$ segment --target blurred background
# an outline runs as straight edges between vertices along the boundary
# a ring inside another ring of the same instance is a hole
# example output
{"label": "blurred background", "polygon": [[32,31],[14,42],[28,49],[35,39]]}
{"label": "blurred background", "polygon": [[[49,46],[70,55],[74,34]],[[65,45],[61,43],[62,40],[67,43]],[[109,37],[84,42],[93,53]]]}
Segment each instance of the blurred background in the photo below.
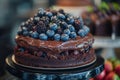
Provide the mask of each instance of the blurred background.
{"label": "blurred background", "polygon": [[0,0],[0,70],[1,68],[0,72],[1,76],[5,70],[4,68],[5,62],[5,58],[9,55],[13,53],[13,50],[15,45],[15,41],[14,41],[18,28],[21,23],[25,21],[29,18],[32,17],[37,10],[38,8],[42,8],[47,9],[45,8],[61,9],[61,8],[65,10],[67,12],[69,12],[75,16],[82,16],[84,21],[85,21],[85,24],[90,27],[91,31],[91,32],[95,37],[95,41],[94,48],[96,49],[96,53],[97,55],[101,55],[105,58],[114,57],[120,58],[120,35],[120,0]]}

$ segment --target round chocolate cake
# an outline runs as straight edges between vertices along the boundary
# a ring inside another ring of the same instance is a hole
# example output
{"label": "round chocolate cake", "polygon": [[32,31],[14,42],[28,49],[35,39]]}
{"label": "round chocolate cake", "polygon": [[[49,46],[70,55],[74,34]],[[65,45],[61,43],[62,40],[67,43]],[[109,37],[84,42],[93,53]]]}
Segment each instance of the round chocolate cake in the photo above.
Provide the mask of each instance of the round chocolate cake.
{"label": "round chocolate cake", "polygon": [[57,11],[48,9],[46,10],[40,8],[39,10],[38,8],[38,13],[34,15],[35,16],[31,18],[26,21],[27,22],[22,23],[19,30],[15,40],[16,40],[17,45],[14,50],[15,60],[17,63],[22,64],[28,66],[38,67],[51,68],[63,68],[79,66],[83,66],[88,64],[92,64],[96,59],[96,57],[94,53],[94,49],[92,47],[94,40],[93,36],[89,33],[90,29],[86,26],[85,26],[81,17],[75,17],[67,13],[63,10],[61,9]]}

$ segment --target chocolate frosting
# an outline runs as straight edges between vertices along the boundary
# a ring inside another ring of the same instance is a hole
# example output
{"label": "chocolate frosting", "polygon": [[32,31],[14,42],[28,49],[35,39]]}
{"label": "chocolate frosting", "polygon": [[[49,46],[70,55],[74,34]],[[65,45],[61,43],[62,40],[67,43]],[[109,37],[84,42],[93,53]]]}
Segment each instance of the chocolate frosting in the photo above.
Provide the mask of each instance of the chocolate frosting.
{"label": "chocolate frosting", "polygon": [[84,47],[88,46],[89,45],[93,45],[91,44],[95,41],[94,40],[93,36],[89,33],[87,36],[83,37],[79,37],[79,36],[74,40],[70,40],[65,42],[59,41],[43,41],[38,39],[34,39],[29,37],[20,36],[16,36],[16,42],[19,46],[31,49],[37,50],[41,50],[51,54],[56,54],[57,52],[57,54],[67,50],[79,50],[83,48]]}

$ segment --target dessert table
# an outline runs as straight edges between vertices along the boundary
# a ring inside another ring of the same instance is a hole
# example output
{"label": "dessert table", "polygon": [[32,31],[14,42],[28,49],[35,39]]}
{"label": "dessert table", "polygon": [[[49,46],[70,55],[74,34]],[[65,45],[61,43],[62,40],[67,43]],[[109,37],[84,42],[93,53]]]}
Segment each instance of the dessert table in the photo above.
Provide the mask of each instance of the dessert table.
{"label": "dessert table", "polygon": [[82,67],[70,68],[66,69],[68,68],[56,69],[47,69],[41,68],[43,69],[30,67],[16,65],[12,60],[12,55],[11,55],[7,57],[6,60],[6,68],[9,73],[14,76],[15,76],[20,79],[25,80],[88,80],[93,77],[94,77],[102,72],[104,68],[104,59],[102,57],[98,56],[97,55],[96,61],[92,64]]}

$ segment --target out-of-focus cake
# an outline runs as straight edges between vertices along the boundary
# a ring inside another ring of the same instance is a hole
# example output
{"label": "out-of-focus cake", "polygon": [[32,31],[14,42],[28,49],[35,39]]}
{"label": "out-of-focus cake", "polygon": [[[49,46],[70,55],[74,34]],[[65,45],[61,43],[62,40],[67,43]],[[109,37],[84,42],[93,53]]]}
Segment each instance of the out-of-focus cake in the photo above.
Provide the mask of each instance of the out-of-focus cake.
{"label": "out-of-focus cake", "polygon": [[[98,36],[111,36],[113,32],[114,34],[115,32],[116,36],[119,36],[120,35],[119,31],[120,33],[120,26],[119,28],[120,24],[119,25],[120,21],[120,10],[116,9],[115,8],[113,4],[109,4],[103,3],[102,5],[101,3],[102,7],[95,6],[95,4],[92,8],[92,11],[87,11],[82,13],[82,16],[86,25],[90,27],[91,31],[92,34]],[[104,7],[103,5],[104,4]]]}
{"label": "out-of-focus cake", "polygon": [[40,8],[35,16],[27,20],[26,22],[22,23],[19,30],[15,40],[16,40],[17,45],[14,50],[15,60],[17,63],[29,66],[38,67],[57,68],[74,67],[79,66],[83,66],[94,63],[96,59],[95,53],[94,55],[94,50],[92,47],[94,40],[93,36],[89,33],[90,29],[86,26],[85,26],[81,17],[75,17],[67,13],[63,10],[61,9],[57,11],[48,9],[46,10]]}

